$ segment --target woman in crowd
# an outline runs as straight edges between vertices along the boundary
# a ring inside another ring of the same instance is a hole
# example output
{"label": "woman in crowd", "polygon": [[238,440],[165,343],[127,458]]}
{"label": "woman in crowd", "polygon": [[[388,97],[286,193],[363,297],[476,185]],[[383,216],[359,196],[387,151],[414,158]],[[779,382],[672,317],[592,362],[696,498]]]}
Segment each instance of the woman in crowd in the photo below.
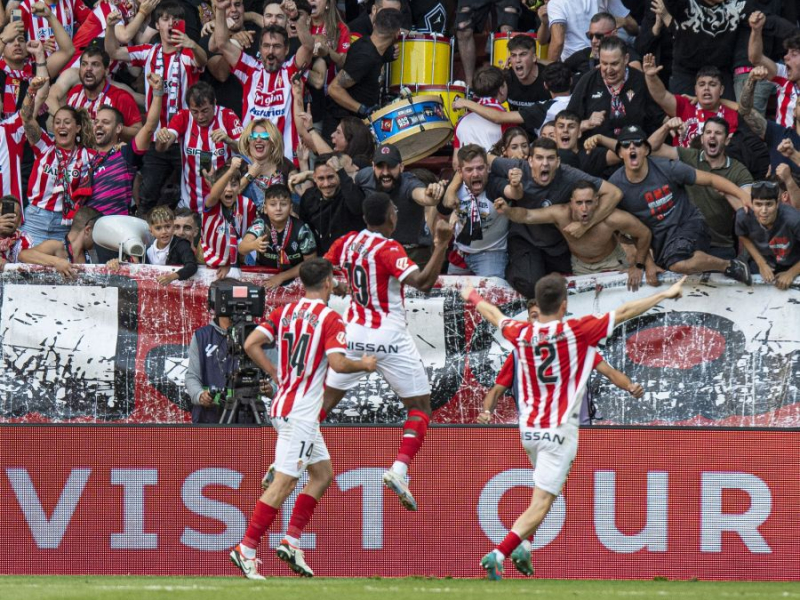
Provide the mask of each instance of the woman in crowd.
{"label": "woman in crowd", "polygon": [[522,127],[511,127],[505,131],[502,137],[492,149],[491,153],[499,157],[527,160],[530,152],[529,139],[528,135]]}
{"label": "woman in crowd", "polygon": [[289,175],[296,170],[291,162],[284,157],[284,146],[282,137],[273,123],[266,119],[256,119],[246,125],[239,140],[239,151],[249,165],[241,179],[240,184],[243,196],[250,198],[260,210],[264,200],[264,193],[269,186],[278,183],[287,184]]}

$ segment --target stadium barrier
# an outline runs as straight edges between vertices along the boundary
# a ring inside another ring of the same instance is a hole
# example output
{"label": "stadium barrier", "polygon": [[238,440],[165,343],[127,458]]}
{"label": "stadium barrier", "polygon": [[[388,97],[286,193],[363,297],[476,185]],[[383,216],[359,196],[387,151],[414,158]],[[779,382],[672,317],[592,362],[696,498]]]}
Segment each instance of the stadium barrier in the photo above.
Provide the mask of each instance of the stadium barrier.
{"label": "stadium barrier", "polygon": [[[158,267],[129,267],[113,274],[104,267],[84,267],[75,282],[66,282],[59,274],[40,268],[8,265],[0,278],[2,355],[0,363],[0,420],[15,422],[91,422],[176,423],[189,421],[188,400],[182,388],[192,333],[209,321],[205,297],[215,272],[203,269],[189,282],[160,286],[155,282]],[[653,424],[800,427],[800,285],[784,292],[763,284],[749,288],[715,277],[692,278],[682,301],[665,303],[642,317],[618,327],[602,351],[608,362],[645,386],[645,397],[639,402],[595,375],[589,386],[606,424]],[[501,280],[442,276],[434,292],[427,296],[408,289],[406,305],[409,325],[430,376],[436,423],[456,424],[473,423],[509,346],[457,293],[467,281],[508,314],[524,317],[524,301]],[[378,375],[370,375],[328,417],[338,423],[396,423],[404,420],[403,406]],[[628,300],[652,293],[653,288],[644,286],[636,294],[626,291],[624,274],[571,279],[570,311],[576,316],[607,311]],[[293,300],[303,292],[299,283],[267,292],[270,307]],[[517,420],[513,403],[501,402],[497,420],[508,424]],[[267,275],[247,272],[242,279],[263,284]],[[346,300],[333,297],[331,306],[343,311]]]}
{"label": "stadium barrier", "polygon": [[[275,436],[270,428],[104,425],[0,425],[0,527],[4,542],[0,548],[0,574],[237,575],[226,554],[240,539],[260,490],[260,479],[273,454]],[[655,577],[713,580],[800,580],[800,511],[800,430],[607,428],[582,430],[579,453],[566,486],[535,540],[534,562],[540,578],[645,579]],[[381,483],[382,470],[392,462],[400,435],[399,429],[373,426],[329,426],[323,430],[333,460],[335,480],[301,539],[309,563],[319,576],[425,576],[481,577],[479,560],[505,533],[530,500],[533,473],[513,427],[434,427],[411,470],[411,485],[421,508],[417,513],[407,513]],[[265,574],[292,575],[271,549],[280,541],[294,501],[293,495],[259,548]],[[517,576],[509,563],[506,574]]]}

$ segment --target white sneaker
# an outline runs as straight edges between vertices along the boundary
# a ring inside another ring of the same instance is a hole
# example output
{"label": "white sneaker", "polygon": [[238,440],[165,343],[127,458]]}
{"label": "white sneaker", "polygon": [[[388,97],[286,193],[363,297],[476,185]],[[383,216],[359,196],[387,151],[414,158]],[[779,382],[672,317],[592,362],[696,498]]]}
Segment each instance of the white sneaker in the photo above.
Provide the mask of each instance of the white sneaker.
{"label": "white sneaker", "polygon": [[238,545],[230,552],[230,558],[232,563],[239,568],[245,577],[252,580],[263,580],[266,578],[258,573],[258,565],[262,562],[257,559],[249,559],[245,557],[241,550],[240,545]]}
{"label": "white sneaker", "polygon": [[397,495],[403,507],[410,511],[417,511],[417,504],[408,486],[407,480],[391,470],[385,471],[382,478],[385,485]]}
{"label": "white sneaker", "polygon": [[271,464],[262,479],[261,484],[262,490],[266,491],[274,480],[275,476],[275,468],[274,464]]}
{"label": "white sneaker", "polygon": [[279,558],[288,564],[292,571],[304,577],[314,577],[314,572],[307,564],[304,559],[304,551],[293,546],[284,539],[275,551]]}

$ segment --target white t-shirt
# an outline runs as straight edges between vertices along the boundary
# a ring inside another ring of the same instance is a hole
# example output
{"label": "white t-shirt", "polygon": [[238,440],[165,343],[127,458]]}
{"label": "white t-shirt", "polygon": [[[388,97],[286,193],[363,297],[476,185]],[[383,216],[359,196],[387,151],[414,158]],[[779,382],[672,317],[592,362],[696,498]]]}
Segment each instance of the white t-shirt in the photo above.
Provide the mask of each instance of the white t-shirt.
{"label": "white t-shirt", "polygon": [[169,243],[162,249],[157,248],[157,241],[154,241],[147,250],[147,258],[149,264],[158,265],[167,265],[167,258],[169,251],[170,244]]}
{"label": "white t-shirt", "polygon": [[589,29],[592,17],[599,12],[608,12],[617,17],[625,17],[631,12],[623,5],[621,0],[552,0],[546,5],[551,27],[558,22],[566,25],[566,31],[564,45],[561,56],[561,61],[564,61],[575,52],[590,46],[590,41],[586,38],[586,33]]}

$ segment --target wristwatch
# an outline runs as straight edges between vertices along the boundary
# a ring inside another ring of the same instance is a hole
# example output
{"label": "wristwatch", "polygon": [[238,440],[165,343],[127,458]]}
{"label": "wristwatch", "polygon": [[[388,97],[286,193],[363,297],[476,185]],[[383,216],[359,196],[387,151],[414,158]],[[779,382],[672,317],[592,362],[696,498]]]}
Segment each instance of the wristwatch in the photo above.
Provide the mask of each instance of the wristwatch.
{"label": "wristwatch", "polygon": [[244,177],[247,181],[251,183],[255,180],[255,176],[254,176],[248,172],[246,172],[244,176]]}
{"label": "wristwatch", "polygon": [[638,269],[643,270],[645,270],[646,267],[645,264],[636,262],[634,266]]}

